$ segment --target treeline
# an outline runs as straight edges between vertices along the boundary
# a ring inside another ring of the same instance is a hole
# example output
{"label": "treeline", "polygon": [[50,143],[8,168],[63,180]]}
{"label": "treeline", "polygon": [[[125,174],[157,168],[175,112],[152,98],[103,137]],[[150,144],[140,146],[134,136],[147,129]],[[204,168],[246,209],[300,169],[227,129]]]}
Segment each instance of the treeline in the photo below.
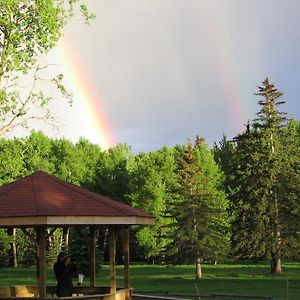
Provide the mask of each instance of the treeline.
{"label": "treeline", "polygon": [[[0,186],[41,170],[67,181],[149,212],[156,217],[156,224],[148,227],[134,227],[131,231],[131,261],[138,261],[175,264],[180,263],[197,263],[197,276],[201,277],[201,261],[218,262],[229,259],[266,260],[271,261],[271,272],[281,274],[281,258],[299,259],[300,245],[300,158],[299,154],[300,140],[300,123],[296,120],[291,120],[278,109],[283,102],[281,93],[266,79],[258,91],[260,109],[255,119],[248,123],[243,133],[230,140],[224,136],[222,141],[210,148],[203,138],[197,137],[195,141],[173,147],[164,147],[154,152],[135,154],[127,144],[120,144],[106,151],[84,139],[75,144],[65,139],[52,139],[39,132],[33,132],[28,138],[0,139]],[[0,247],[0,261],[4,266],[10,263],[28,265],[35,263],[35,252],[33,246],[20,230],[12,232],[1,230]],[[84,266],[87,251],[84,232],[66,232],[62,230],[49,235],[48,248],[48,260],[52,263],[59,251],[66,247],[79,258]],[[104,260],[107,252],[106,231],[104,227],[98,233],[98,258]],[[9,253],[15,253],[13,258]]]}

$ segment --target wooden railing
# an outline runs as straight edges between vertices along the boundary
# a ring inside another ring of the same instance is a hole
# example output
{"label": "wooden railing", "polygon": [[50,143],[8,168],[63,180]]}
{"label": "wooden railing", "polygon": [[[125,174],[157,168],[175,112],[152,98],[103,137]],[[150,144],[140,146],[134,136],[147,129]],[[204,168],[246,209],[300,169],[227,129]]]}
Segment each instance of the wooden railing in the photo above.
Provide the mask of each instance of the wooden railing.
{"label": "wooden railing", "polygon": [[[90,300],[124,300],[131,299],[132,289],[128,289],[118,288],[115,294],[110,294],[110,287],[98,286],[94,287],[78,286],[73,286],[73,297],[61,297],[58,299],[73,299],[75,298],[79,300],[81,299]],[[4,286],[0,287],[0,300],[14,300],[18,299],[25,300],[32,300],[39,299],[38,290],[37,286],[25,285],[20,286]],[[56,293],[56,286],[47,286],[46,291],[46,300],[57,298]]]}

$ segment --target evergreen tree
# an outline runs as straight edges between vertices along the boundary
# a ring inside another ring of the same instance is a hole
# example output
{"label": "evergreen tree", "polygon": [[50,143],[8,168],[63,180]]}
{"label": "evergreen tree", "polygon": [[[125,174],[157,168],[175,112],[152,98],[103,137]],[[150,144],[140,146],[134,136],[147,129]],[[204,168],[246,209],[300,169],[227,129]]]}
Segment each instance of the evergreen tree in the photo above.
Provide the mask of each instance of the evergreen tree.
{"label": "evergreen tree", "polygon": [[[282,95],[267,78],[259,88],[259,92],[255,94],[262,98],[257,103],[262,107],[252,125],[247,127],[247,131],[236,137],[236,146],[232,168],[231,189],[231,202],[235,218],[233,224],[233,241],[236,253],[239,257],[255,259],[268,258],[271,263],[271,272],[275,274],[282,274],[281,259],[284,251],[288,250],[285,246],[294,240],[293,235],[288,231],[291,214],[296,208],[297,190],[286,189],[287,183],[297,179],[294,168],[293,170],[295,154],[286,147],[286,138],[284,132],[287,120],[285,114],[278,111],[278,106],[284,103],[281,99]],[[294,174],[293,179],[289,177]]]}
{"label": "evergreen tree", "polygon": [[[171,214],[175,221],[175,228],[171,235],[173,241],[170,248],[170,253],[177,262],[195,262],[196,266],[196,278],[202,278],[201,266],[200,263],[202,259],[209,260],[216,260],[226,252],[229,240],[226,211],[227,207],[227,203],[225,195],[219,188],[217,183],[220,179],[215,177],[216,175],[215,171],[207,172],[213,168],[218,170],[216,165],[213,161],[213,157],[210,151],[203,151],[207,148],[204,142],[198,139],[194,147],[189,142],[187,149],[179,159],[178,179],[180,186],[171,204]],[[205,160],[211,164],[210,168],[205,168]],[[207,157],[212,158],[207,161]]]}
{"label": "evergreen tree", "polygon": [[280,171],[278,175],[278,190],[277,190],[279,202],[279,216],[282,221],[280,223],[281,238],[280,242],[282,243],[281,252],[282,256],[292,259],[298,259],[300,251],[300,238],[299,234],[300,220],[300,156],[299,157],[300,149],[300,123],[295,120],[291,120],[283,132],[281,139],[282,139],[282,153],[280,159]]}
{"label": "evergreen tree", "polygon": [[232,141],[228,140],[226,136],[224,134],[218,146],[215,142],[213,148],[214,159],[224,173],[225,177],[229,175],[231,171],[230,168],[232,158],[234,149],[234,145]]}

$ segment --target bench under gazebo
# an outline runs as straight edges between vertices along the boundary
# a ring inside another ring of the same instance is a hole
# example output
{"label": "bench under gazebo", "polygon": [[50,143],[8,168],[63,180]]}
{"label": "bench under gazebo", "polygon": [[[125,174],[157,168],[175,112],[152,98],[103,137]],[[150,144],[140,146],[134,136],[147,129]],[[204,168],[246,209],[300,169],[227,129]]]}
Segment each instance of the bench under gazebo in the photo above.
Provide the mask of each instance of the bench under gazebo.
{"label": "bench under gazebo", "polygon": [[[38,273],[37,286],[7,287],[0,287],[0,299],[28,298],[33,299],[52,299],[55,295],[55,286],[46,286],[46,249],[47,229],[67,228],[83,226],[89,228],[90,254],[90,286],[76,286],[73,291],[77,299],[110,300],[129,300],[131,296],[129,265],[129,227],[133,225],[152,225],[155,221],[151,215],[140,210],[71,184],[56,177],[42,171],[38,171],[30,175],[0,188],[0,228],[20,228],[28,238],[32,240],[37,248],[37,269]],[[109,232],[110,287],[96,287],[96,229],[107,225]],[[124,262],[124,284],[122,288],[118,288],[116,282],[116,231],[121,233]],[[36,232],[36,237],[30,234],[29,228],[34,228]],[[71,297],[63,297],[66,299]]]}

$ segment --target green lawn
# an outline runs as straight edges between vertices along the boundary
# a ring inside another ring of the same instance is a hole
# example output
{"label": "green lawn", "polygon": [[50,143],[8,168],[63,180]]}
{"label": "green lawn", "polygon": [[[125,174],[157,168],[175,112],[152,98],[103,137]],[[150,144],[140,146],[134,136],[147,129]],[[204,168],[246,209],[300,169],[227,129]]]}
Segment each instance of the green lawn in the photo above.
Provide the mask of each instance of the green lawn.
{"label": "green lawn", "polygon": [[[271,295],[276,299],[287,299],[287,293],[290,300],[296,300],[300,299],[300,263],[284,264],[284,275],[280,276],[273,276],[269,274],[269,265],[265,264],[233,265],[203,265],[203,270],[204,278],[195,282],[193,266],[180,266],[172,267],[152,265],[131,265],[131,285],[134,289],[134,293],[145,293],[159,295],[169,294],[170,295],[197,294],[196,285],[201,295],[216,293],[222,293],[248,295]],[[35,268],[19,268],[15,270],[7,268],[0,268],[0,285],[8,285],[31,284],[35,283]],[[97,284],[102,285],[107,285],[109,281],[108,276],[109,270],[108,266],[103,266],[97,276]],[[55,281],[52,269],[48,270],[47,281],[48,285],[54,285]],[[117,273],[118,285],[122,286],[122,266],[117,266]],[[85,284],[88,284],[88,279],[85,279]],[[185,295],[181,297],[187,298]],[[76,283],[76,278],[73,282]]]}

